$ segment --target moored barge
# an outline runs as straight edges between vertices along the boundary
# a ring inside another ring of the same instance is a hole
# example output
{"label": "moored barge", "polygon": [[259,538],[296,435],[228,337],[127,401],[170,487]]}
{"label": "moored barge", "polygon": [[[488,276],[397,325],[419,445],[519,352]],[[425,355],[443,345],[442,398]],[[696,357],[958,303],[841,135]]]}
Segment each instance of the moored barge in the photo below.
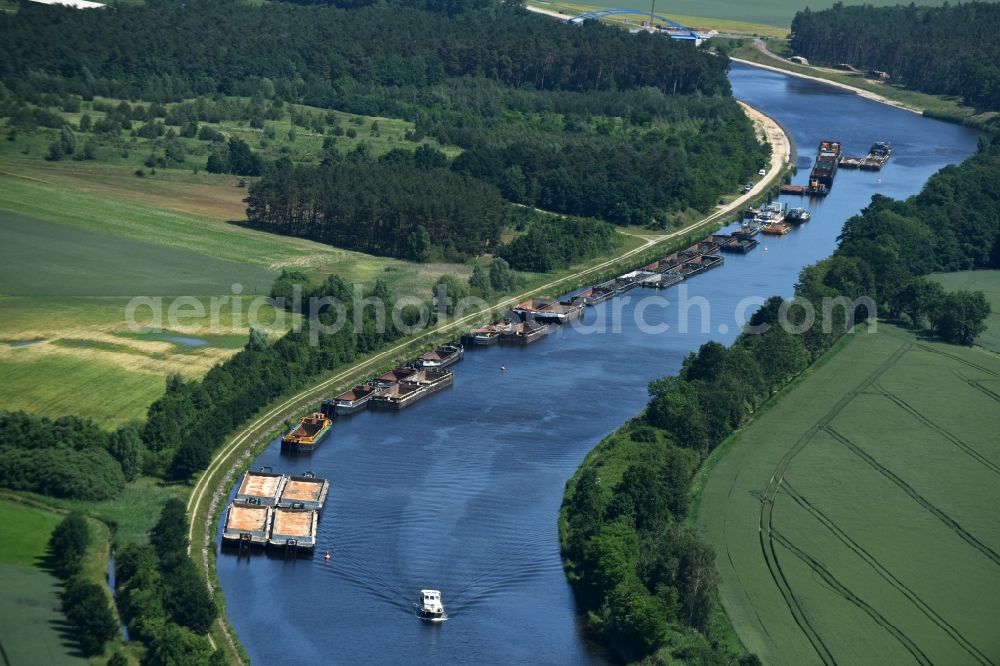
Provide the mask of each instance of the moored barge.
{"label": "moored barge", "polygon": [[841,152],[841,142],[830,140],[824,140],[820,142],[817,157],[810,175],[807,190],[808,194],[824,195],[828,193],[836,174]]}
{"label": "moored barge", "polygon": [[303,508],[321,511],[324,507],[329,490],[329,483],[327,479],[322,479],[311,475],[289,476],[276,506],[283,508]]}
{"label": "moored barge", "polygon": [[235,499],[237,503],[253,504],[265,506],[275,506],[283,490],[287,479],[284,475],[271,472],[268,467],[258,471],[247,471],[244,475],[236,494]]}
{"label": "moored barge", "polygon": [[704,242],[710,242],[715,244],[719,251],[731,251],[727,249],[736,244],[738,239],[729,234],[713,234],[705,238]]}
{"label": "moored barge", "polygon": [[751,239],[760,232],[760,225],[750,223],[746,223],[741,225],[739,229],[733,232],[732,236],[740,240],[747,239]]}
{"label": "moored barge", "polygon": [[615,296],[615,290],[606,288],[600,285],[596,285],[579,293],[572,297],[571,302],[578,303],[582,303],[586,305],[597,305]]}
{"label": "moored barge", "polygon": [[333,420],[319,411],[302,418],[297,426],[282,438],[281,451],[288,453],[311,452],[327,437],[332,427]]}
{"label": "moored barge", "polygon": [[268,540],[268,545],[273,548],[283,549],[287,553],[291,551],[303,551],[309,554],[315,548],[318,522],[318,513],[315,509],[279,507],[275,509],[273,515],[271,533]]}
{"label": "moored barge", "polygon": [[418,360],[420,367],[426,369],[439,369],[447,367],[460,360],[464,357],[464,347],[456,343],[449,343],[440,346],[433,350],[422,355]]}
{"label": "moored barge", "polygon": [[352,389],[336,397],[333,402],[335,413],[342,416],[349,415],[365,409],[368,402],[378,390],[376,386],[368,384],[355,385]]}
{"label": "moored barge", "polygon": [[664,289],[684,281],[684,276],[677,272],[671,272],[677,270],[676,266],[662,273],[656,273],[646,278],[641,281],[642,286],[657,289]]}
{"label": "moored barge", "polygon": [[787,222],[795,225],[804,223],[811,219],[811,213],[804,208],[791,208],[788,212],[785,218]]}
{"label": "moored barge", "polygon": [[270,531],[273,508],[266,505],[235,502],[228,507],[222,535],[223,546],[237,546],[241,548],[256,546],[262,547],[266,545],[270,536]]}
{"label": "moored barge", "polygon": [[401,384],[411,384],[422,388],[429,394],[451,386],[454,382],[454,375],[451,371],[436,369],[428,369],[419,371],[402,381]]}
{"label": "moored barge", "polygon": [[368,403],[369,408],[373,410],[392,411],[398,411],[429,395],[425,388],[415,383],[401,382],[387,387],[378,392]]}
{"label": "moored barge", "polygon": [[550,324],[539,322],[527,321],[512,325],[509,329],[501,333],[500,340],[501,344],[526,345],[536,341],[546,336],[550,331]]}
{"label": "moored barge", "polygon": [[482,327],[473,329],[463,337],[466,344],[477,346],[489,346],[497,343],[503,331],[512,325],[508,319],[494,321]]}
{"label": "moored barge", "polygon": [[371,381],[379,389],[385,389],[400,382],[416,373],[417,369],[411,367],[399,366]]}
{"label": "moored barge", "polygon": [[775,223],[766,223],[761,229],[761,233],[772,235],[786,235],[791,229],[791,225],[784,222],[777,222]]}
{"label": "moored barge", "polygon": [[583,303],[563,302],[551,298],[537,297],[521,303],[513,308],[513,312],[524,320],[532,320],[556,323],[566,323],[582,317],[584,308]]}

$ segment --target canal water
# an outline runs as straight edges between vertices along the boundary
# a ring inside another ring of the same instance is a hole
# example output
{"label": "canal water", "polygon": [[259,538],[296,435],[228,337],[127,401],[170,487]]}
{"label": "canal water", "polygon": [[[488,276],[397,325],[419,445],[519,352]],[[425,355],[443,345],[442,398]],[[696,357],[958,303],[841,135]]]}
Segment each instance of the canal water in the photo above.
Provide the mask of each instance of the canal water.
{"label": "canal water", "polygon": [[[843,221],[866,205],[875,192],[901,198],[916,192],[932,173],[975,152],[977,137],[973,131],[882,105],[821,84],[743,66],[734,66],[730,77],[736,96],[780,121],[798,145],[799,173],[793,182],[804,184],[820,139],[840,139],[846,153],[863,155],[874,140],[889,140],[894,154],[882,173],[840,170],[829,197],[815,202],[787,196],[790,205],[809,205],[813,220],[783,237],[760,237],[760,246],[747,256],[726,256],[725,265],[661,293],[638,290],[588,310],[580,327],[564,327],[528,348],[471,349],[455,367],[455,385],[397,414],[363,413],[339,420],[327,441],[307,459],[282,456],[277,439],[254,464],[289,474],[309,469],[332,482],[328,502],[320,523],[316,558],[296,561],[219,554],[218,571],[230,621],[254,663],[401,664],[405,663],[548,664],[604,664],[605,658],[585,641],[561,564],[557,536],[557,516],[564,485],[587,453],[605,436],[644,408],[648,381],[677,371],[683,358],[709,339],[729,344],[755,305],[774,293],[789,297],[801,267],[831,254]],[[419,622],[413,612],[419,588],[440,588],[450,619],[438,625]]]}

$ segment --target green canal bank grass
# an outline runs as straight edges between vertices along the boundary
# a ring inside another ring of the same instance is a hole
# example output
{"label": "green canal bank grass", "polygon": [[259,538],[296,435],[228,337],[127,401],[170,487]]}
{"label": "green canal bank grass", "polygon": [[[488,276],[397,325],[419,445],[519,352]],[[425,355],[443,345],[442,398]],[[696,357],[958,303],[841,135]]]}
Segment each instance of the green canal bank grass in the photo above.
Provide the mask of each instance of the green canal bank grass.
{"label": "green canal bank grass", "polygon": [[993,352],[1000,353],[1000,271],[992,270],[990,271],[964,271],[952,273],[934,274],[928,277],[940,284],[948,291],[964,290],[969,291],[982,291],[991,305],[992,311],[986,321],[987,330],[976,339],[975,343]]}
{"label": "green canal bank grass", "polygon": [[[89,662],[79,653],[70,627],[60,609],[60,582],[51,572],[48,557],[48,539],[65,514],[47,509],[52,504],[49,498],[41,498],[44,504],[36,503],[29,498],[4,492],[0,496],[0,505],[4,518],[0,525],[0,587],[4,592],[0,597],[0,645],[6,664],[85,664]],[[82,575],[89,581],[106,587],[106,578],[109,550],[109,528],[99,520],[88,518],[92,541],[85,555]]]}
{"label": "green canal bank grass", "polygon": [[[992,509],[1000,499],[1000,445],[989,435],[1000,427],[1000,359],[987,352],[920,340],[908,331],[881,323],[876,334],[854,333],[776,399],[744,429],[727,440],[706,481],[697,512],[698,528],[715,549],[723,607],[745,645],[766,663],[804,663],[817,660],[817,653],[789,609],[793,608],[812,636],[839,662],[900,663],[922,653],[931,663],[965,663],[976,653],[996,655],[998,644],[992,621],[1000,610],[1000,583],[995,570],[1000,544],[1000,519]],[[779,488],[772,504],[772,524],[758,528],[763,490]],[[797,442],[805,445],[782,466],[782,460]],[[775,556],[764,559],[762,545]]]}

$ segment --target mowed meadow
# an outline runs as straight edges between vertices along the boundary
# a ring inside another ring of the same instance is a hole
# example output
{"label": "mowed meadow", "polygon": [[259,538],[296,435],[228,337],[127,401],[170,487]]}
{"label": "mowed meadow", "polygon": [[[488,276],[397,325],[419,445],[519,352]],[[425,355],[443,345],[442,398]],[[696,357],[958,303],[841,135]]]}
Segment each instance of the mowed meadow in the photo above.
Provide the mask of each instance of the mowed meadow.
{"label": "mowed meadow", "polygon": [[[265,295],[282,269],[302,270],[316,281],[335,273],[351,283],[371,283],[380,278],[396,291],[413,290],[419,297],[429,297],[432,284],[445,272],[467,278],[472,267],[452,264],[418,264],[344,250],[307,240],[270,234],[244,227],[246,183],[236,176],[205,173],[196,141],[190,140],[189,163],[135,175],[142,162],[142,141],[126,159],[102,148],[99,161],[46,161],[40,156],[56,131],[40,129],[33,133],[20,133],[0,145],[0,302],[4,314],[0,332],[0,403],[6,409],[49,415],[74,414],[90,417],[107,429],[144,416],[149,404],[163,392],[167,374],[197,377],[244,346],[249,334],[248,307],[255,297]],[[364,142],[372,154],[380,154],[401,143],[412,122],[334,113],[335,121],[363,129],[357,138],[339,137],[344,150]],[[268,123],[279,137],[270,144],[296,159],[307,159],[319,152],[323,136],[301,127],[294,130],[288,118]],[[257,322],[277,337],[294,322],[267,305],[256,309]],[[213,125],[228,135],[244,137],[260,150],[263,132],[233,121]],[[136,297],[161,300],[159,321],[148,307],[140,307],[133,322],[127,318],[129,304]],[[179,296],[189,303],[177,325],[169,325],[168,308]],[[63,114],[72,123],[78,114]],[[379,132],[368,131],[378,121]]]}
{"label": "mowed meadow", "polygon": [[1000,517],[994,509],[1000,502],[1000,441],[992,434],[1000,431],[1000,358],[989,351],[924,341],[901,329],[881,323],[876,334],[853,334],[767,408],[751,425],[728,440],[704,487],[697,519],[701,532],[714,547],[721,576],[721,602],[744,643],[766,663],[991,663],[1000,655],[996,619],[1000,614]]}

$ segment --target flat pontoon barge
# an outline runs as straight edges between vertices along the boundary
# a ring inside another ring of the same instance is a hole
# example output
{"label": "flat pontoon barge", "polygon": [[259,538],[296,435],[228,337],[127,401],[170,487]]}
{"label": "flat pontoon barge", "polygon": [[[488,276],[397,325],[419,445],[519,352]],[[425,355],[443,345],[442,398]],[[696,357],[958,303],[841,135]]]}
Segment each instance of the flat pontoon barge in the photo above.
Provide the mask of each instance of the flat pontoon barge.
{"label": "flat pontoon barge", "polygon": [[313,509],[291,508],[275,508],[273,516],[271,534],[268,540],[268,545],[272,548],[283,550],[287,553],[301,551],[310,553],[315,549],[318,521],[318,512]]}
{"label": "flat pontoon barge", "polygon": [[279,499],[277,506],[281,508],[299,508],[314,509],[319,511],[323,509],[329,489],[329,483],[327,479],[320,479],[313,476],[290,476]]}
{"label": "flat pontoon barge", "polygon": [[262,547],[267,544],[270,534],[272,515],[272,506],[234,502],[228,508],[222,535],[223,546],[235,546],[241,548],[255,546]]}
{"label": "flat pontoon barge", "polygon": [[261,470],[263,471],[246,471],[235,498],[236,502],[248,504],[258,504],[264,506],[275,506],[284,488],[287,479],[284,475]]}

